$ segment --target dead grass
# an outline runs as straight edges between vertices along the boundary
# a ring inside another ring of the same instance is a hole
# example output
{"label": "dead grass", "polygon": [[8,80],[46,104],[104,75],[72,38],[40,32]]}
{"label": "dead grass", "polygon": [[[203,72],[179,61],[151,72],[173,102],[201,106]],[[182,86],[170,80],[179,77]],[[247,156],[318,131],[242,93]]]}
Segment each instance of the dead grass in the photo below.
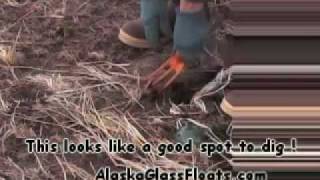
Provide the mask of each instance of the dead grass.
{"label": "dead grass", "polygon": [[[140,87],[139,76],[134,68],[136,63],[142,59],[148,57],[148,52],[132,49],[121,44],[117,39],[118,28],[125,21],[137,17],[138,4],[136,0],[82,1],[52,0],[46,1],[39,0],[35,1],[26,0],[22,1],[10,0],[0,1],[0,58],[2,62],[0,69],[0,178],[21,179],[92,179],[99,167],[111,166],[115,169],[120,169],[126,166],[139,170],[143,170],[147,167],[156,166],[169,170],[175,170],[194,165],[205,168],[215,167],[217,161],[212,161],[196,152],[191,155],[175,155],[164,157],[157,156],[156,149],[157,144],[172,141],[176,128],[176,123],[182,121],[181,117],[185,116],[186,108],[193,109],[193,106],[176,105],[165,99],[158,101],[142,98]],[[52,141],[61,142],[64,138],[68,138],[75,142],[81,142],[88,138],[94,142],[103,144],[109,138],[120,138],[125,142],[132,142],[139,148],[145,143],[152,143],[153,151],[148,154],[137,153],[130,155],[124,155],[108,153],[107,146],[103,146],[105,152],[98,154],[42,154],[28,153],[23,139],[31,137],[47,138]],[[197,124],[208,129],[212,117],[205,115],[197,108],[189,117],[194,117],[198,120]],[[214,133],[209,130],[213,139],[217,139]],[[18,64],[15,57],[18,53],[20,59]]]}

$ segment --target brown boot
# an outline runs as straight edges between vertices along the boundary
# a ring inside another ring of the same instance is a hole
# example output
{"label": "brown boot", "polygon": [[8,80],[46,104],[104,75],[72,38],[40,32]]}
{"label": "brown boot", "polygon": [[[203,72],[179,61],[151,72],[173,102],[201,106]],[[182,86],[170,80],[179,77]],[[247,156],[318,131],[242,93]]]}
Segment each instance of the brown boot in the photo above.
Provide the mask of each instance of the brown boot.
{"label": "brown boot", "polygon": [[141,48],[150,48],[152,47],[150,43],[146,39],[144,30],[143,23],[141,19],[136,19],[138,20],[134,20],[130,21],[122,26],[121,28],[118,36],[121,42],[128,45],[132,47]]}
{"label": "brown boot", "polygon": [[[152,48],[152,46],[147,40],[145,36],[145,33],[142,19],[137,19],[128,22],[121,27],[120,30],[118,37],[120,41],[132,47],[141,48]],[[172,32],[174,26],[176,13],[175,12],[175,7],[178,6],[174,3],[170,2],[169,5],[169,9],[168,11],[170,24],[172,28]],[[167,37],[163,36],[162,36],[160,40],[160,44],[168,43],[171,39]]]}

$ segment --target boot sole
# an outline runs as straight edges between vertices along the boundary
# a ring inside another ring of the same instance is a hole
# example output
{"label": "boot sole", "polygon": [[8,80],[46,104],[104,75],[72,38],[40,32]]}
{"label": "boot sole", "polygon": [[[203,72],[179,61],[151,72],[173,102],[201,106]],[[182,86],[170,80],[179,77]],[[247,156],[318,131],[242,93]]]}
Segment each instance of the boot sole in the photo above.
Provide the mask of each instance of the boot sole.
{"label": "boot sole", "polygon": [[127,45],[131,46],[131,47],[147,49],[151,48],[150,42],[149,44],[146,40],[133,37],[134,36],[131,36],[127,33],[121,29],[120,30],[118,37],[120,41]]}

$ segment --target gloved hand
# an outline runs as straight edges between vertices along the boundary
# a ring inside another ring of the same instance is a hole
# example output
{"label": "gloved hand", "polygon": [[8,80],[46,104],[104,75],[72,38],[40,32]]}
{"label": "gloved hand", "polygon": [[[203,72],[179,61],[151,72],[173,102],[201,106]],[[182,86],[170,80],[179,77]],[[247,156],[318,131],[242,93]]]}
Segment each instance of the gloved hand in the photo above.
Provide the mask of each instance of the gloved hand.
{"label": "gloved hand", "polygon": [[174,42],[174,48],[182,57],[187,66],[195,66],[199,63],[199,59],[198,59],[202,52],[204,52],[205,40],[207,39],[209,28],[209,22],[207,13],[205,8],[201,9],[201,10],[193,12],[187,12],[183,11],[177,12],[176,22],[175,24],[173,40]]}
{"label": "gloved hand", "polygon": [[160,39],[160,35],[161,33],[166,36],[170,37],[173,35],[172,34],[169,22],[168,11],[168,1],[166,0],[141,0],[141,17],[143,21],[146,39],[155,47],[159,46]]}

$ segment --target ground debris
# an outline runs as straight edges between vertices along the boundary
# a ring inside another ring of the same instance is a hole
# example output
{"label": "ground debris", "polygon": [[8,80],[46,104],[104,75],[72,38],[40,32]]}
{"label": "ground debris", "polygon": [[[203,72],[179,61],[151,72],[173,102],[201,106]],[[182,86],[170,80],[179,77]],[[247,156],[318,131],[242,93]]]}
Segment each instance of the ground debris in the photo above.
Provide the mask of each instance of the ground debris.
{"label": "ground debris", "polygon": [[[112,0],[104,1],[88,0],[84,1],[40,0],[25,1],[7,0],[0,4],[0,46],[9,46],[16,45],[16,52],[21,53],[22,61],[10,66],[1,62],[0,71],[0,179],[47,179],[92,179],[99,168],[109,166],[116,170],[121,170],[125,166],[133,167],[137,170],[142,170],[153,165],[159,166],[163,169],[175,170],[194,165],[193,156],[173,156],[160,158],[155,156],[155,152],[145,155],[140,153],[119,155],[104,152],[99,154],[68,154],[64,155],[42,154],[29,154],[23,141],[27,137],[38,137],[60,142],[65,138],[79,142],[87,138],[95,142],[103,143],[109,138],[120,138],[124,141],[133,143],[138,147],[150,142],[154,145],[165,142],[174,142],[174,135],[176,131],[177,116],[170,114],[171,99],[182,102],[190,99],[185,91],[180,91],[151,99],[142,97],[140,76],[157,67],[170,53],[172,47],[168,46],[158,52],[134,49],[126,46],[117,39],[120,26],[127,21],[139,17],[139,3],[135,0]],[[182,107],[181,113],[191,112],[190,116],[195,119],[198,115],[198,110]],[[206,125],[210,121],[211,117],[196,119]],[[198,159],[196,163],[203,168],[208,163]],[[16,40],[19,31],[21,36]],[[177,97],[184,93],[184,97]]]}

